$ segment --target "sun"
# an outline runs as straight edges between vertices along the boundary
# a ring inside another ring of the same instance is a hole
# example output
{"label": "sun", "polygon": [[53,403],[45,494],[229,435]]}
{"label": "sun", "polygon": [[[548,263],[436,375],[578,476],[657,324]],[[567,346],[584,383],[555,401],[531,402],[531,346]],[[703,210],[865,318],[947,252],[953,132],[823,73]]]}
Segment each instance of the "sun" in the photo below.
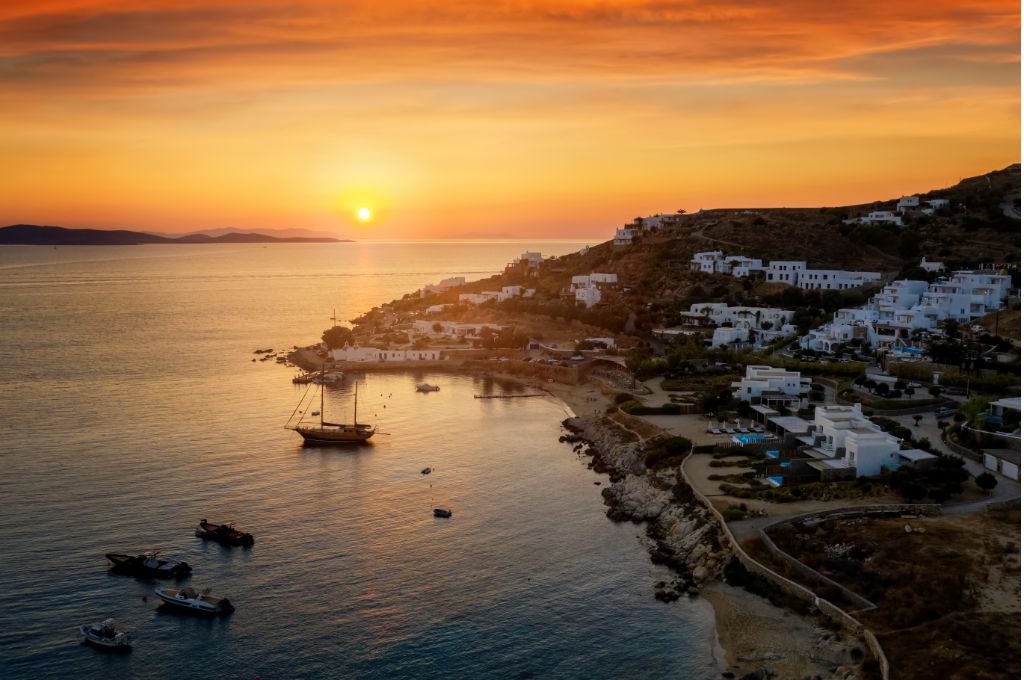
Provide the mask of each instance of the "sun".
{"label": "sun", "polygon": [[366,207],[362,207],[358,209],[356,214],[359,221],[363,222],[367,222],[371,220],[372,216],[372,211]]}

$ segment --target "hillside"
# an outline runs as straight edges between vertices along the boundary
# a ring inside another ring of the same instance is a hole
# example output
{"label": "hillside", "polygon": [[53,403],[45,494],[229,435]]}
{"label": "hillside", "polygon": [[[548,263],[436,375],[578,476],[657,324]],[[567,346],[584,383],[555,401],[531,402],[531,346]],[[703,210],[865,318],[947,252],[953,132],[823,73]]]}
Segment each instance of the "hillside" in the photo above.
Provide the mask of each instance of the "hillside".
{"label": "hillside", "polygon": [[[472,283],[445,294],[427,298],[409,297],[394,304],[396,310],[413,312],[430,304],[457,301],[459,292],[478,292],[518,284],[538,290],[534,299],[503,302],[497,307],[513,315],[530,313],[575,320],[621,332],[675,322],[679,311],[694,303],[717,300],[739,303],[779,303],[783,297],[790,308],[810,307],[820,311],[859,304],[865,291],[801,291],[773,285],[690,271],[690,260],[695,252],[715,250],[767,260],[805,260],[809,267],[881,272],[888,277],[912,272],[922,257],[945,262],[950,268],[974,267],[982,263],[1018,263],[1020,259],[1020,221],[1005,214],[1020,207],[1020,165],[1016,165],[978,177],[969,178],[952,187],[921,194],[921,199],[947,198],[951,206],[932,215],[909,215],[903,226],[857,224],[854,219],[872,210],[895,210],[898,197],[856,206],[812,208],[717,209],[684,216],[674,225],[644,233],[630,245],[615,246],[609,241],[579,253],[546,260],[538,277],[503,274]],[[619,294],[606,296],[596,308],[583,310],[560,297],[573,275],[605,272],[616,273],[623,288]]]}
{"label": "hillside", "polygon": [[73,229],[53,226],[21,225],[11,225],[0,229],[0,244],[11,245],[44,245],[48,246],[71,245],[133,245],[156,244],[277,243],[319,243],[342,242],[333,238],[287,237],[283,238],[256,233],[231,232],[218,236],[211,236],[204,234],[194,234],[173,238],[148,233],[126,230]]}

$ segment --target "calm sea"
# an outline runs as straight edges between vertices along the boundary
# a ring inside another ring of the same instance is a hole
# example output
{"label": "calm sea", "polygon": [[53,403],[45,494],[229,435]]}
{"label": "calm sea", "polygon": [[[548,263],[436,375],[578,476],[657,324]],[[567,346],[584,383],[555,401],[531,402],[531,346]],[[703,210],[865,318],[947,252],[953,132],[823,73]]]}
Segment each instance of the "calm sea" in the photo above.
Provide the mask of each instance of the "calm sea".
{"label": "calm sea", "polygon": [[[596,476],[559,438],[563,405],[550,399],[476,400],[472,395],[503,390],[500,384],[449,375],[352,375],[327,393],[327,413],[346,417],[358,382],[361,414],[387,432],[359,450],[302,448],[298,435],[282,427],[305,388],[291,384],[292,369],[252,360],[255,348],[278,349],[315,341],[334,311],[342,320],[449,275],[488,276],[527,248],[554,255],[575,250],[580,244],[514,242],[294,245],[0,248],[0,678],[153,678],[530,678],[713,677],[711,609],[702,601],[655,602],[651,585],[668,574],[649,563],[636,527],[606,520]],[[108,574],[103,553],[150,550],[190,562],[194,569],[191,584],[231,598],[238,610],[228,618],[203,619],[162,611],[150,595],[154,582]],[[113,616],[136,633],[131,653],[114,654],[80,644],[75,626]],[[194,526],[202,518],[234,522],[257,537],[253,549],[229,549],[194,538]],[[416,394],[413,386],[424,379],[442,386],[438,393]],[[436,505],[454,509],[451,521],[432,518]]]}

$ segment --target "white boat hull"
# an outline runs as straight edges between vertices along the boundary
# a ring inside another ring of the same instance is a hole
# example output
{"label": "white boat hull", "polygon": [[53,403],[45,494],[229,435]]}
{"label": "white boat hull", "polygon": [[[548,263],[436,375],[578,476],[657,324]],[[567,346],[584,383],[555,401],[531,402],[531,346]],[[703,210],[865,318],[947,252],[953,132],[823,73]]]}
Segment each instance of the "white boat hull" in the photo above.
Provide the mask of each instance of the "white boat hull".
{"label": "white boat hull", "polygon": [[158,588],[154,592],[163,602],[173,606],[194,611],[199,613],[214,614],[228,613],[234,609],[228,603],[227,607],[220,603],[227,603],[227,599],[221,599],[217,605],[203,600],[201,596],[194,598],[177,596],[178,591],[165,592],[163,589]]}

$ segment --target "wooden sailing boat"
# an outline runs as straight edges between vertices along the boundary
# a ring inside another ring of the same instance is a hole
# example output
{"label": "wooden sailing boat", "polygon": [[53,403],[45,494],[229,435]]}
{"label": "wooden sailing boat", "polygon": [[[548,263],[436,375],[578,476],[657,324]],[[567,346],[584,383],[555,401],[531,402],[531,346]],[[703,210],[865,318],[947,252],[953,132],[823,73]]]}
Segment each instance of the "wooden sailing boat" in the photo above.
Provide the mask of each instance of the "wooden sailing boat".
{"label": "wooden sailing boat", "polygon": [[[365,442],[371,438],[376,432],[376,427],[365,424],[359,424],[357,419],[358,397],[358,384],[355,384],[355,393],[352,424],[335,423],[326,421],[324,417],[324,385],[319,383],[320,395],[319,425],[312,423],[306,423],[300,418],[297,424],[289,428],[299,433],[307,443],[316,444],[355,444]],[[323,376],[323,368],[320,375]]]}

